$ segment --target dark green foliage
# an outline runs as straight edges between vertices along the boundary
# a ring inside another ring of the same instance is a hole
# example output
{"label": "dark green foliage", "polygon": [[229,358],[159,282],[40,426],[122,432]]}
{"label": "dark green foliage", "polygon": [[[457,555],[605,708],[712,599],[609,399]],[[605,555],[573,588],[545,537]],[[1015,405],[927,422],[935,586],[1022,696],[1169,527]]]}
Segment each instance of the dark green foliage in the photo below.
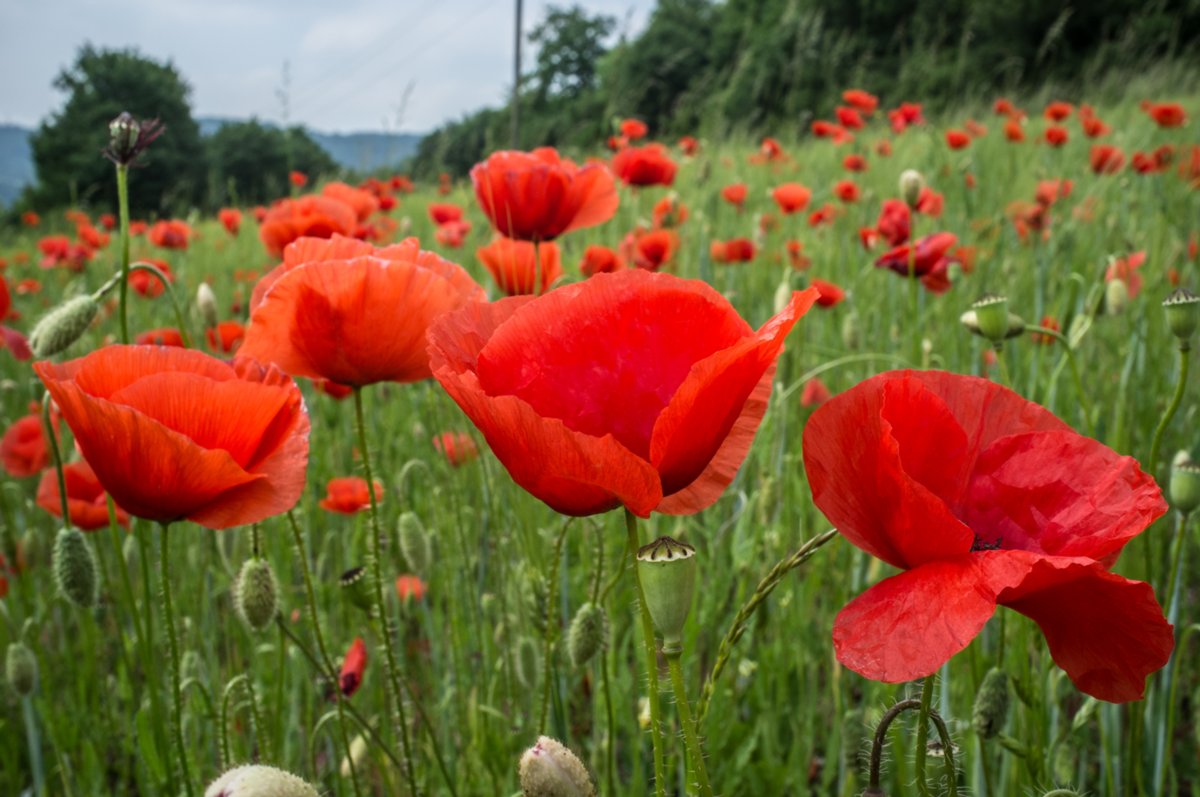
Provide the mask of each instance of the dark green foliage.
{"label": "dark green foliage", "polygon": [[114,165],[100,154],[109,141],[109,122],[124,110],[138,119],[159,118],[167,129],[142,157],[130,175],[130,201],[133,214],[144,214],[186,208],[199,201],[204,184],[204,152],[198,127],[192,117],[188,99],[190,89],[175,67],[143,57],[135,50],[102,50],[85,44],[73,65],[59,74],[54,85],[68,96],[62,109],[43,122],[29,141],[39,181],[30,198],[35,206],[58,206],[80,202],[114,210],[117,205]]}
{"label": "dark green foliage", "polygon": [[211,165],[211,186],[213,202],[218,205],[235,203],[260,204],[288,193],[288,172],[297,169],[312,178],[334,172],[337,167],[327,152],[317,145],[303,128],[295,127],[285,131],[252,121],[224,124],[206,140],[208,158]]}

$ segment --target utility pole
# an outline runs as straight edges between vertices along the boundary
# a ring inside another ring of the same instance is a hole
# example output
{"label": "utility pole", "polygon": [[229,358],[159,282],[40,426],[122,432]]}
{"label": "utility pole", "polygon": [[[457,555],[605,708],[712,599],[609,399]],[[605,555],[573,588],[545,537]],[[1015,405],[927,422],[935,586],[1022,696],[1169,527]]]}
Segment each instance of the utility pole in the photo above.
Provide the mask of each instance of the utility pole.
{"label": "utility pole", "polygon": [[511,147],[515,150],[520,149],[520,106],[521,60],[522,30],[522,0],[515,0],[514,62],[513,92],[511,103]]}

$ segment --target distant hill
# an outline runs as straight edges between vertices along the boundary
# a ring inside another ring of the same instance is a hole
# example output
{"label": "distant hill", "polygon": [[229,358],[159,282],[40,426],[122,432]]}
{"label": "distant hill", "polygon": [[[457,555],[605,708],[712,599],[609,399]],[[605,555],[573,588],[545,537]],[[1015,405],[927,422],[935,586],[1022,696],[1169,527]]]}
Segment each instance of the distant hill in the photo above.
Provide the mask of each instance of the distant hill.
{"label": "distant hill", "polygon": [[[341,166],[359,171],[367,171],[397,165],[415,153],[422,135],[409,133],[388,134],[367,132],[343,134],[325,133],[309,130],[309,135]],[[31,129],[14,125],[0,124],[0,206],[11,204],[19,195],[23,187],[36,179],[29,143]],[[205,117],[197,119],[202,134],[208,136],[225,124],[235,120]]]}

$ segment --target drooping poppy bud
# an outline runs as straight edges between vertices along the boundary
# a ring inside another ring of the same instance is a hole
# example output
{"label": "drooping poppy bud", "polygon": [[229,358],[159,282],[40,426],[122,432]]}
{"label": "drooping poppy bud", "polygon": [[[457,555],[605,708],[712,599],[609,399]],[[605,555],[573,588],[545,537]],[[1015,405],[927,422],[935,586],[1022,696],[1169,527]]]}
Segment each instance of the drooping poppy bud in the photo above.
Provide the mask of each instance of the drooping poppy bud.
{"label": "drooping poppy bud", "polygon": [[239,573],[235,586],[235,606],[239,616],[251,630],[261,631],[273,620],[278,609],[278,587],[274,573],[268,561],[259,557],[246,561]]}
{"label": "drooping poppy bud", "polygon": [[68,300],[46,314],[35,326],[29,337],[30,347],[37,358],[45,358],[60,353],[80,338],[89,328],[99,309],[99,305],[92,295],[81,295]]}
{"label": "drooping poppy bud", "polygon": [[1181,287],[1172,292],[1163,303],[1167,317],[1168,325],[1172,333],[1181,343],[1187,341],[1195,332],[1200,319],[1200,297],[1186,288]]}
{"label": "drooping poppy bud", "polygon": [[66,598],[80,608],[91,608],[96,604],[98,595],[97,567],[92,550],[79,530],[71,528],[64,528],[59,531],[55,541],[52,557],[54,576],[60,591]]}
{"label": "drooping poppy bud", "polygon": [[607,615],[602,606],[587,601],[580,606],[570,624],[567,640],[568,653],[573,664],[577,667],[583,666],[594,656],[605,649],[608,643],[609,627]]}
{"label": "drooping poppy bud", "polygon": [[1001,668],[993,667],[986,675],[976,696],[972,720],[974,729],[981,739],[991,739],[1000,733],[1006,721],[1009,702],[1009,686],[1007,674]]}
{"label": "drooping poppy bud", "polygon": [[31,650],[22,641],[15,641],[9,645],[6,653],[5,664],[6,679],[15,693],[21,697],[27,697],[33,692],[37,685],[38,671],[37,662]]}
{"label": "drooping poppy bud", "polygon": [[109,123],[109,145],[102,151],[104,156],[119,166],[128,166],[134,163],[139,155],[160,135],[165,131],[165,127],[157,119],[138,121],[128,112],[123,112]]}
{"label": "drooping poppy bud", "polygon": [[663,652],[669,655],[681,651],[681,637],[690,609],[695,587],[696,569],[695,548],[665,535],[638,550],[637,561],[647,607],[656,628],[663,638]]}
{"label": "drooping poppy bud", "polygon": [[519,766],[519,781],[525,797],[594,797],[595,790],[585,767],[576,755],[559,742],[546,736],[541,736],[535,745],[527,750],[521,758]]}

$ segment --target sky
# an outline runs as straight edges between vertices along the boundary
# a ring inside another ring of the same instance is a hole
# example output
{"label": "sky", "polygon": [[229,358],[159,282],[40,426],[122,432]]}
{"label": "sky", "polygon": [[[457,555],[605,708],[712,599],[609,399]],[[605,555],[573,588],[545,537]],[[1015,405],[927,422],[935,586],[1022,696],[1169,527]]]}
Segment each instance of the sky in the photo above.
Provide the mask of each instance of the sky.
{"label": "sky", "polygon": [[[288,122],[327,132],[381,131],[422,133],[476,109],[500,104],[511,86],[514,0],[25,0],[5,0],[0,3],[0,74],[10,76],[0,82],[0,122],[32,127],[62,106],[66,97],[51,86],[56,75],[74,61],[78,48],[87,41],[99,48],[137,48],[145,57],[172,62],[191,86],[192,115],[284,121],[284,64],[288,64]],[[560,0],[557,6],[576,5],[618,18],[618,31],[633,35],[643,28],[655,0]],[[524,30],[528,33],[542,18],[549,2],[524,0]],[[527,43],[522,57],[531,65],[533,51]]]}

